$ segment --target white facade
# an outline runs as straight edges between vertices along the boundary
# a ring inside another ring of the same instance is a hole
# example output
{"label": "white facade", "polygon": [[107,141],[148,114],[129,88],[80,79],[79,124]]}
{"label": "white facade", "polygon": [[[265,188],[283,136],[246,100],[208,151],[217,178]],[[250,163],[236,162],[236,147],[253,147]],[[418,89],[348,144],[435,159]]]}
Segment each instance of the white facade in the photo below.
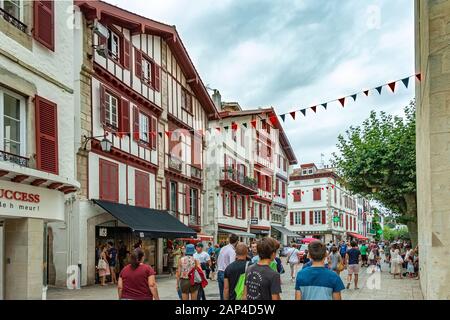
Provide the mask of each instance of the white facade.
{"label": "white facade", "polygon": [[[54,252],[53,244],[48,242],[47,235],[51,233],[55,225],[64,225],[70,210],[71,194],[79,189],[80,184],[76,180],[75,146],[74,77],[73,70],[74,50],[72,1],[53,1],[50,5],[52,24],[47,24],[48,29],[34,20],[33,11],[37,1],[18,1],[18,9],[0,15],[0,139],[0,177],[1,201],[0,217],[2,228],[0,232],[0,271],[0,298],[13,299],[41,299],[44,286],[52,264],[52,256],[46,256],[42,252]],[[51,42],[44,46],[39,38],[38,27],[51,37]],[[52,25],[61,27],[52,29]],[[3,266],[4,261],[10,262]],[[14,254],[21,251],[21,255]]]}

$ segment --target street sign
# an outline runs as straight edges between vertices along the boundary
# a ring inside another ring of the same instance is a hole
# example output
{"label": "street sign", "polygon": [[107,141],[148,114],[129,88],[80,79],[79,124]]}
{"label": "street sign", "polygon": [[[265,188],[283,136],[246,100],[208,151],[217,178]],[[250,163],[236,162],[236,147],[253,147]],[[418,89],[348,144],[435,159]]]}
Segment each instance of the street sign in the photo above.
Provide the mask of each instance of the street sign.
{"label": "street sign", "polygon": [[339,216],[335,216],[334,218],[333,216],[333,222],[340,222],[340,217]]}
{"label": "street sign", "polygon": [[250,224],[253,225],[258,225],[259,220],[257,219],[259,218],[251,218]]}

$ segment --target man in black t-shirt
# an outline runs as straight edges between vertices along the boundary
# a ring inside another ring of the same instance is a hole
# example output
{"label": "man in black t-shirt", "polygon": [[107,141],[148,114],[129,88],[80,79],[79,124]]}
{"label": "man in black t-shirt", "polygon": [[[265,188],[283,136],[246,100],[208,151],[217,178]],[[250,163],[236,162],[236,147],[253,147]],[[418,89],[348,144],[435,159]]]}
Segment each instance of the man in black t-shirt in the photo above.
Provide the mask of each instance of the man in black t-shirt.
{"label": "man in black t-shirt", "polygon": [[351,249],[346,252],[346,264],[348,273],[347,286],[346,288],[349,290],[352,279],[352,275],[354,275],[354,281],[355,289],[359,289],[358,286],[359,267],[359,263],[361,259],[361,254],[356,242],[352,240],[351,245]]}
{"label": "man in black t-shirt", "polygon": [[249,263],[247,260],[247,256],[248,252],[247,246],[243,243],[238,243],[235,250],[236,254],[236,260],[227,267],[224,272],[224,300],[236,300],[235,288],[239,280],[240,276],[246,272],[246,269]]}

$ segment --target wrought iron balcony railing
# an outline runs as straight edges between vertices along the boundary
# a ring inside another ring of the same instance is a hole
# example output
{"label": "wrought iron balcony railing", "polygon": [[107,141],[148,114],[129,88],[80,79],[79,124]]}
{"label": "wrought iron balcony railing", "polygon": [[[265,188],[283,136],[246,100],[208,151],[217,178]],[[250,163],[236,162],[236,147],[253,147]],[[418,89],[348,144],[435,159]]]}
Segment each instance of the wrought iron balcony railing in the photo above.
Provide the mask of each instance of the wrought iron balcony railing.
{"label": "wrought iron balcony railing", "polygon": [[222,168],[221,171],[221,175],[220,179],[223,180],[228,181],[232,181],[256,192],[258,191],[257,184],[256,180],[243,174],[243,173],[238,171],[231,168]]}
{"label": "wrought iron balcony railing", "polygon": [[202,178],[202,169],[199,168],[191,165],[190,166],[189,164],[190,168],[191,177],[196,179],[201,180]]}
{"label": "wrought iron balcony railing", "polygon": [[27,25],[6,11],[4,9],[0,8],[0,16],[2,16],[4,20],[5,20],[10,23],[14,26],[20,30],[25,33],[27,32]]}
{"label": "wrought iron balcony railing", "polygon": [[168,154],[168,164],[169,168],[170,168],[177,171],[182,171],[182,167],[183,163],[182,160],[175,156],[170,154]]}
{"label": "wrought iron balcony railing", "polygon": [[21,166],[28,167],[29,167],[29,160],[28,158],[13,154],[3,151],[0,150],[0,161],[5,161],[17,164]]}
{"label": "wrought iron balcony railing", "polygon": [[189,225],[197,226],[200,225],[200,218],[198,216],[194,215],[190,215],[189,218]]}

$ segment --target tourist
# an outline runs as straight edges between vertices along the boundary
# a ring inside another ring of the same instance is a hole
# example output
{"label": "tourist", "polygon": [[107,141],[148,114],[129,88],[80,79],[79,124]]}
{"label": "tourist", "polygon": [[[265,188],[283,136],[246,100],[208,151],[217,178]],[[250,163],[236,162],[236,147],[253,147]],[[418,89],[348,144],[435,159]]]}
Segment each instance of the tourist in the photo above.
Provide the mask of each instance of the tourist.
{"label": "tourist", "polygon": [[269,266],[276,256],[276,253],[279,248],[279,242],[272,238],[268,237],[258,240],[257,249],[259,257],[259,262],[248,267],[246,274],[246,279],[244,297],[247,300],[280,300],[281,286],[281,281],[280,274],[273,270]]}
{"label": "tourist", "polygon": [[181,258],[182,254],[182,250],[179,244],[177,243],[175,243],[174,249],[173,249],[171,254],[172,256],[171,275],[176,274],[176,271],[178,267],[179,259]]}
{"label": "tourist", "polygon": [[347,251],[347,247],[348,247],[345,241],[342,241],[340,245],[339,246],[339,252],[342,258],[345,259],[345,256]]}
{"label": "tourist", "polygon": [[109,264],[111,276],[111,284],[115,284],[117,283],[116,272],[117,271],[116,268],[118,257],[118,252],[114,245],[112,241],[111,241],[109,242],[108,243],[108,250]]}
{"label": "tourist", "polygon": [[295,281],[296,270],[300,262],[299,255],[300,255],[300,251],[297,248],[297,244],[293,243],[291,248],[290,249],[287,254],[287,258],[286,260],[290,267],[291,273],[291,280],[294,281]]}
{"label": "tourist", "polygon": [[177,291],[181,290],[182,296],[182,300],[197,300],[198,292],[201,285],[200,283],[191,284],[190,277],[190,273],[196,268],[200,267],[200,263],[193,256],[195,252],[195,248],[193,244],[187,244],[185,250],[185,255],[179,259],[178,267],[176,275],[177,280],[176,283],[176,287]]}
{"label": "tourist", "polygon": [[118,256],[119,268],[118,272],[120,273],[120,272],[127,264],[127,257],[129,253],[129,252],[126,246],[122,240],[120,240],[119,243]]}
{"label": "tourist", "polygon": [[110,276],[110,270],[108,262],[107,253],[107,246],[102,244],[100,258],[98,264],[99,277],[100,277],[102,287],[103,286],[105,286],[106,276]]}
{"label": "tourist", "polygon": [[[196,252],[193,256],[195,260],[197,260],[200,264],[201,269],[203,270],[206,275],[206,279],[209,279],[209,276],[211,261],[210,257],[208,253],[203,251],[203,245],[201,242],[196,245]],[[200,287],[199,290],[198,295],[198,299],[201,300],[206,300],[205,291],[204,293],[203,287]]]}
{"label": "tourist", "polygon": [[[333,272],[324,266],[324,262],[327,255],[326,245],[319,241],[313,241],[308,246],[309,255],[312,261],[312,266],[298,272],[297,276],[295,290],[296,288],[295,299],[298,300],[341,300],[341,292],[345,287],[340,277],[334,272]],[[343,259],[337,251],[337,247],[332,247],[332,251],[338,258]]]}
{"label": "tourist", "polygon": [[346,288],[349,289],[351,284],[352,278],[353,274],[354,276],[354,289],[359,290],[358,286],[359,268],[360,268],[359,263],[361,258],[361,254],[359,250],[355,241],[351,241],[351,249],[346,252],[346,264],[348,273],[347,286]]}
{"label": "tourist", "polygon": [[149,266],[143,263],[144,259],[144,253],[142,249],[136,248],[130,256],[130,264],[125,267],[121,272],[119,276],[118,287],[118,295],[120,300],[159,300],[159,296],[157,286],[155,275],[156,275],[155,271]]}
{"label": "tourist", "polygon": [[391,270],[391,274],[393,274],[394,280],[398,275],[401,280],[402,278],[402,269],[403,259],[400,254],[399,244],[395,243],[394,243],[391,248],[390,252]]}
{"label": "tourist", "polygon": [[209,242],[208,245],[207,252],[210,257],[213,255],[214,251],[214,247],[213,247],[211,242]]}
{"label": "tourist", "polygon": [[343,260],[339,252],[338,253],[338,248],[335,246],[334,245],[331,249],[331,253],[329,255],[330,264],[331,270],[335,272],[338,275],[340,275],[340,272],[344,269]]}
{"label": "tourist", "polygon": [[[224,300],[242,300],[243,291],[239,288],[239,295],[237,295],[236,290],[237,285],[241,286],[243,283],[242,289],[245,285],[245,273],[250,263],[247,259],[248,250],[247,246],[243,243],[238,243],[236,247],[236,260],[229,265],[225,270],[224,275]],[[243,279],[240,278],[243,274]]]}
{"label": "tourist", "polygon": [[368,267],[368,257],[367,255],[368,247],[364,241],[359,248],[361,255],[362,263],[362,267]]}
{"label": "tourist", "polygon": [[252,264],[257,263],[259,259],[259,256],[257,250],[257,242],[255,241],[251,243],[251,249],[249,257],[250,257],[250,262],[251,260]]}
{"label": "tourist", "polygon": [[372,246],[372,248],[370,251],[368,258],[370,267],[373,274],[378,268],[381,272],[381,266],[379,263],[380,255],[379,251],[378,246],[374,245],[376,246]]}
{"label": "tourist", "polygon": [[235,261],[236,252],[235,254],[235,248],[238,242],[238,236],[232,233],[229,237],[229,244],[221,248],[217,261],[218,269],[218,279],[220,299],[223,300],[224,298],[223,294],[224,286],[224,271],[231,263]]}

